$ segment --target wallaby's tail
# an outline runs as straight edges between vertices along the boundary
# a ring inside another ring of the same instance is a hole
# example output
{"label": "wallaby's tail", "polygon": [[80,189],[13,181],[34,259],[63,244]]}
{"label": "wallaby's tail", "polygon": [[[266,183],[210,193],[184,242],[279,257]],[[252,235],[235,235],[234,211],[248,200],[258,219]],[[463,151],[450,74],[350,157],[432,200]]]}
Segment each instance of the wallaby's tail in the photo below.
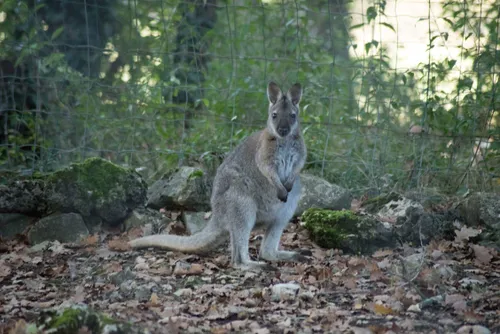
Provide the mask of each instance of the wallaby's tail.
{"label": "wallaby's tail", "polygon": [[201,231],[193,235],[187,236],[182,236],[166,234],[162,234],[152,235],[129,241],[130,247],[137,248],[154,247],[178,251],[186,253],[204,253],[216,247],[222,243],[227,239],[227,232],[221,229],[211,220],[210,220],[206,227]]}

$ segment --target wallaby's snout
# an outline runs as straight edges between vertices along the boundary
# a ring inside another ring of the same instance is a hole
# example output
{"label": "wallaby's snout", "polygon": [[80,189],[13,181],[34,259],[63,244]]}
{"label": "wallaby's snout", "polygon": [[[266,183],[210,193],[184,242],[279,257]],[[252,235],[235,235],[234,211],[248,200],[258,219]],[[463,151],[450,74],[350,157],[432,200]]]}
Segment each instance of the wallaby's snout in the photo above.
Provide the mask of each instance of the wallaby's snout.
{"label": "wallaby's snout", "polygon": [[277,131],[278,133],[281,137],[285,137],[290,132],[290,128],[288,127],[278,127]]}
{"label": "wallaby's snout", "polygon": [[298,123],[299,103],[301,98],[302,90],[300,84],[297,83],[292,86],[286,94],[284,94],[276,83],[270,82],[268,85],[267,93],[270,104],[269,109],[268,128],[279,137],[285,137],[298,128]]}

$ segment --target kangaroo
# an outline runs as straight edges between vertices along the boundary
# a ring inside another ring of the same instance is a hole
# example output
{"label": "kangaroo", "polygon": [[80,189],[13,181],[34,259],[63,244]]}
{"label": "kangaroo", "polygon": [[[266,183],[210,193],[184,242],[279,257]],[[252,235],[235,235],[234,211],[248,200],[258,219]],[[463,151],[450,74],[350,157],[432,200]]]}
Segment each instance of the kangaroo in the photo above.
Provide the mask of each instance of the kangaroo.
{"label": "kangaroo", "polygon": [[264,228],[265,232],[260,249],[259,258],[267,261],[303,261],[307,258],[298,252],[279,250],[280,238],[296,209],[301,192],[300,173],[305,163],[306,149],[299,123],[299,104],[302,94],[301,84],[296,83],[284,94],[276,83],[270,82],[267,88],[267,94],[269,102],[267,126],[262,130],[254,133],[242,141],[224,160],[217,170],[213,185],[211,198],[212,216],[206,227],[202,231],[190,236],[182,236],[163,234],[147,236],[130,241],[132,248],[155,247],[190,253],[203,254],[220,245],[230,238],[231,256],[231,267],[243,270],[272,270],[276,268],[263,261],[252,261],[249,255],[249,240],[251,231],[255,228]]}

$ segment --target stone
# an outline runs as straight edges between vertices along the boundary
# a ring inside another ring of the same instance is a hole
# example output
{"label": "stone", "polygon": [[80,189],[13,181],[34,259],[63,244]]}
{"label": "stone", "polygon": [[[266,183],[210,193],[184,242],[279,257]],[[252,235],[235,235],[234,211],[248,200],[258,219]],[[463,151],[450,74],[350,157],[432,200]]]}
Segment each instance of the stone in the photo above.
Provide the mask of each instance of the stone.
{"label": "stone", "polygon": [[456,210],[449,210],[441,213],[431,212],[426,212],[422,207],[414,206],[408,206],[404,216],[397,217],[395,232],[401,241],[412,243],[417,245],[426,244],[433,239],[453,239],[455,235],[455,230],[454,221],[460,218]]}
{"label": "stone", "polygon": [[394,236],[393,229],[382,222],[377,221],[373,216],[359,216],[349,210],[336,211],[314,208],[310,208],[303,213],[301,220],[308,231],[312,240],[320,246],[325,248],[340,249],[347,253],[360,254],[370,254],[383,247],[388,248],[397,246]]}
{"label": "stone", "polygon": [[276,284],[271,287],[271,300],[277,302],[277,301],[290,300],[295,300],[297,297],[299,293],[300,289],[300,285],[292,283],[279,283],[281,284]]}
{"label": "stone", "polygon": [[112,226],[122,222],[133,209],[144,204],[146,200],[147,186],[138,173],[133,170],[125,169],[101,158],[90,158],[81,163],[76,163],[46,176],[45,181],[46,201],[52,211],[69,212],[78,213],[85,217],[94,215],[100,217],[106,223]]}
{"label": "stone", "polygon": [[500,250],[500,194],[492,193],[481,192],[470,194],[460,206],[460,213],[465,218],[465,222],[468,227],[478,227],[484,229],[480,236],[482,243],[494,245]]}
{"label": "stone", "polygon": [[36,219],[36,218],[17,213],[0,213],[0,237],[4,239],[10,239],[14,238],[18,234],[22,234]]}
{"label": "stone", "polygon": [[206,215],[208,215],[204,212],[191,212],[185,211],[182,215],[182,219],[186,227],[187,232],[191,235],[192,235],[202,230],[207,224],[209,220],[210,219],[205,219]]}
{"label": "stone", "polygon": [[172,173],[164,175],[164,177],[153,184],[149,189],[147,206],[154,209],[159,209],[164,208],[168,210],[179,210],[206,211],[210,209],[210,199],[213,180],[199,168],[185,166],[179,168]]}
{"label": "stone", "polygon": [[156,230],[161,229],[158,227],[168,225],[171,221],[166,217],[162,213],[152,209],[142,207],[138,207],[132,211],[130,215],[126,219],[123,223],[123,230],[127,231],[135,227],[142,227],[149,224],[153,227],[154,226]]}
{"label": "stone", "polygon": [[305,211],[310,208],[316,208],[334,210],[350,209],[352,197],[349,191],[337,185],[331,183],[317,176],[306,174],[301,174],[301,181],[302,189],[300,199],[294,215],[299,216]]}
{"label": "stone", "polygon": [[36,244],[41,243],[44,241],[52,241],[56,240],[62,243],[72,242],[76,242],[89,235],[89,232],[81,215],[74,213],[56,213],[41,219],[33,225],[28,234],[28,239],[31,244]]}

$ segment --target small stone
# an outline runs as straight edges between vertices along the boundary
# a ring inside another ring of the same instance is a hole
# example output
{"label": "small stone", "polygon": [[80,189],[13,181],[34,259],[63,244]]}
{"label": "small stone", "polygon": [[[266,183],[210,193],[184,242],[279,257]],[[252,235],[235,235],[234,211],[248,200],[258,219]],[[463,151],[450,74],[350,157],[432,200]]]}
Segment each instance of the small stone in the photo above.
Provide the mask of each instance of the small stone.
{"label": "small stone", "polygon": [[414,305],[410,305],[407,310],[409,312],[420,313],[421,311],[419,304],[412,304]]}
{"label": "small stone", "polygon": [[459,334],[491,334],[491,331],[487,328],[483,326],[477,325],[466,325],[459,328],[456,333]]}
{"label": "small stone", "polygon": [[193,290],[189,288],[182,288],[184,289],[180,289],[174,292],[174,296],[175,295],[182,298],[190,298],[192,296],[193,292]]}
{"label": "small stone", "polygon": [[291,283],[283,283],[281,284],[277,284],[271,287],[271,300],[273,301],[288,300],[293,300],[297,297],[300,290],[300,285]]}

